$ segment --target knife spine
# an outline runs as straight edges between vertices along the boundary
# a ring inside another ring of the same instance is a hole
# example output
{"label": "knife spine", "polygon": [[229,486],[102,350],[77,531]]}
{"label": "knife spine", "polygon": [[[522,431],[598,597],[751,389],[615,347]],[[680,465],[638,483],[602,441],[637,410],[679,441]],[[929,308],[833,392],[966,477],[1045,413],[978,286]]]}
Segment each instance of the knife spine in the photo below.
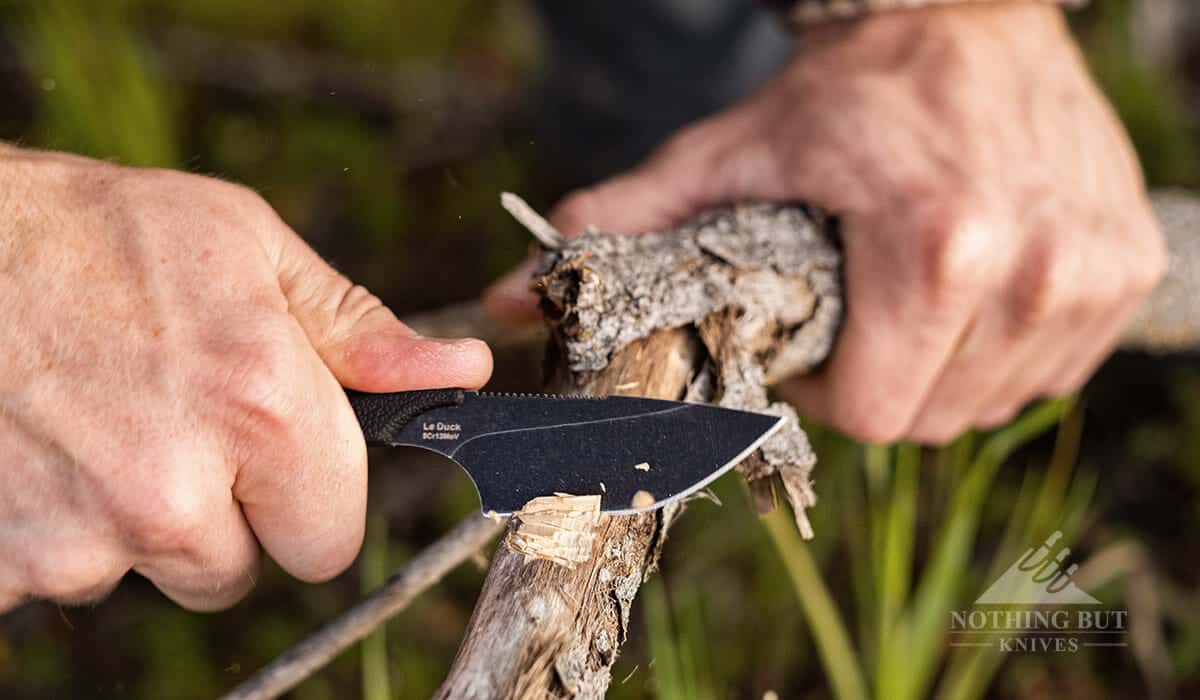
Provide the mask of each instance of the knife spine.
{"label": "knife spine", "polygon": [[523,392],[481,392],[476,392],[477,396],[489,398],[516,398],[539,399],[562,400],[605,400],[608,396],[600,396],[576,394],[550,394]]}

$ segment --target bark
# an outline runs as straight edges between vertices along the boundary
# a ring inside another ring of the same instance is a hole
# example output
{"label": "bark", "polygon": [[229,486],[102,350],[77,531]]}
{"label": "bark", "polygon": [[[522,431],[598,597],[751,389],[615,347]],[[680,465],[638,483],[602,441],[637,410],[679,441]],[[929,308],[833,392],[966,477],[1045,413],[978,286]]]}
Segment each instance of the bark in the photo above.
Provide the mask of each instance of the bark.
{"label": "bark", "polygon": [[[810,530],[802,511],[815,501],[808,479],[815,457],[789,408],[768,403],[766,376],[783,362],[798,370],[818,364],[831,347],[841,315],[838,248],[832,243],[829,223],[805,209],[758,204],[710,213],[670,233],[628,237],[589,233],[566,240],[547,253],[536,281],[552,326],[549,391],[603,395],[621,393],[661,398],[712,401],[725,405],[790,414],[790,426],[769,440],[742,472],[758,483],[766,504],[777,473],[804,532]],[[683,505],[648,514],[600,517],[589,556],[569,567],[531,554],[515,522],[498,549],[463,642],[438,698],[601,698],[609,686],[611,667],[626,636],[630,607],[640,585],[653,570],[670,525]]]}

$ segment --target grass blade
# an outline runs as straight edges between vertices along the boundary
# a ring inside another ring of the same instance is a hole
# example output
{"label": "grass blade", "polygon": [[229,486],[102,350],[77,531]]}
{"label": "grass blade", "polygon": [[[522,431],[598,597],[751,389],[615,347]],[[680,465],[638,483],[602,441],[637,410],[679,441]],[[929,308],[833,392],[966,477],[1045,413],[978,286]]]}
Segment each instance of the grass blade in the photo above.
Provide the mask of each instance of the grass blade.
{"label": "grass blade", "polygon": [[901,683],[906,671],[908,650],[903,635],[903,628],[896,627],[909,594],[912,572],[916,524],[918,479],[921,460],[920,449],[912,444],[897,447],[892,493],[888,504],[879,579],[878,664],[876,674],[876,690],[895,687]]}
{"label": "grass blade", "polygon": [[805,543],[797,532],[791,515],[786,508],[779,506],[762,520],[787,570],[804,613],[835,696],[839,700],[865,700],[868,696],[867,687],[844,624],[832,598]]}
{"label": "grass blade", "polygon": [[[386,635],[386,624],[381,624],[361,642],[362,700],[389,700],[391,696]],[[361,564],[361,584],[364,594],[384,584],[388,574],[388,537],[386,520],[378,514],[373,514],[369,517]]]}

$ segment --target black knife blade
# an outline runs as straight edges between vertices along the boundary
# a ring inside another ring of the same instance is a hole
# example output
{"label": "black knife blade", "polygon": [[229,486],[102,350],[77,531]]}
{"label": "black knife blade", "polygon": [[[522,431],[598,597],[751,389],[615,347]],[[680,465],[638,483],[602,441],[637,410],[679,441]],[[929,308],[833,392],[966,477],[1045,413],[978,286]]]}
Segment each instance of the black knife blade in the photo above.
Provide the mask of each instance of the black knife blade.
{"label": "black knife blade", "polygon": [[386,394],[347,392],[369,445],[415,446],[445,455],[466,470],[477,488],[483,511],[507,516],[535,497],[563,493],[576,495],[599,494],[602,511],[621,514],[652,510],[700,489],[745,458],[784,423],[778,416],[726,409],[704,404],[621,396],[599,398],[525,394],[491,394],[454,389]]}

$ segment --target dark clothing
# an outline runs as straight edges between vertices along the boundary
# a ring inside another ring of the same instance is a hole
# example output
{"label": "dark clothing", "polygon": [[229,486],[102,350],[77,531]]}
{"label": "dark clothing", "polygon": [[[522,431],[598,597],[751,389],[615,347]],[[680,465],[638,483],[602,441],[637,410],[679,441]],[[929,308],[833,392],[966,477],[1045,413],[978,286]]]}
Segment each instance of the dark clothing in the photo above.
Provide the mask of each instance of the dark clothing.
{"label": "dark clothing", "polygon": [[566,186],[586,184],[631,167],[682,126],[716,112],[742,98],[778,70],[790,55],[791,39],[772,13],[755,0],[539,0],[549,54],[537,111],[541,115],[543,143],[538,153],[555,154]]}

